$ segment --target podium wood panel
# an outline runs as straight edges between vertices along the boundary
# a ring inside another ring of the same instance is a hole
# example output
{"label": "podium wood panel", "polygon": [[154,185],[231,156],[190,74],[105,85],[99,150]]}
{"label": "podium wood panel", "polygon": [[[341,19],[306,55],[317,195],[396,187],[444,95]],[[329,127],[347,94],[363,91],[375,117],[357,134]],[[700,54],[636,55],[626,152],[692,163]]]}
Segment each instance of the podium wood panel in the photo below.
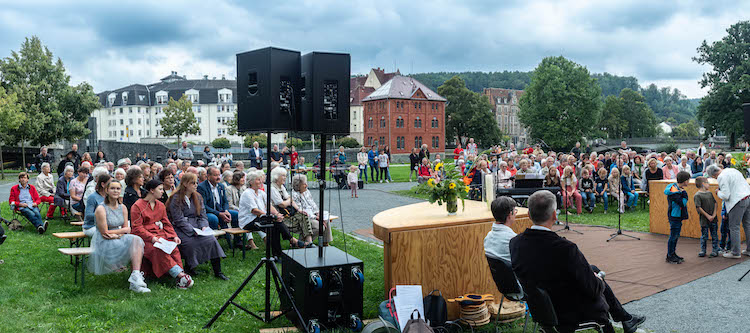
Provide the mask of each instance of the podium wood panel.
{"label": "podium wood panel", "polygon": [[[469,293],[492,294],[499,300],[501,296],[492,278],[484,253],[484,238],[490,230],[494,221],[486,203],[466,200],[466,210],[454,216],[448,216],[444,206],[432,205],[426,202],[394,208],[380,213],[373,218],[373,226],[377,237],[384,241],[385,294],[396,285],[412,284],[421,285],[424,295],[438,288],[446,299]],[[526,209],[520,206],[513,229],[518,233],[531,226]],[[459,311],[457,304],[448,303],[448,317],[454,319],[458,317]]]}
{"label": "podium wood panel", "polygon": [[[649,212],[650,224],[650,232],[667,235],[671,232],[667,216],[668,202],[664,191],[667,185],[676,182],[672,180],[661,180],[659,181],[649,181],[649,190],[650,208]],[[695,185],[695,180],[691,179],[686,189],[688,196],[688,211],[689,219],[684,221],[681,232],[682,237],[700,238],[702,234],[700,226],[699,213],[697,212],[693,198],[698,191]],[[718,184],[715,179],[709,179],[710,189],[718,203],[719,210],[718,215],[719,229],[721,226],[721,217],[720,212],[722,201],[716,194],[718,189]],[[742,240],[746,239],[744,232],[741,227]],[[718,234],[720,235],[720,229]]]}

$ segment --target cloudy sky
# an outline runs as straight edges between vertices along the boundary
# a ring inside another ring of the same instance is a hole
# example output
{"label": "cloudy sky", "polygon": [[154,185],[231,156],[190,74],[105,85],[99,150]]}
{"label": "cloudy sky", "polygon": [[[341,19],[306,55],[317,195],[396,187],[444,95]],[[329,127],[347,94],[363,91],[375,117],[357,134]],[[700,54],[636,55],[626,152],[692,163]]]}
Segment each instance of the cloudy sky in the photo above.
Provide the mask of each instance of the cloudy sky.
{"label": "cloudy sky", "polygon": [[0,57],[7,57],[12,50],[18,50],[25,36],[37,35],[64,62],[74,82],[89,81],[97,92],[136,83],[152,83],[174,70],[191,78],[225,76],[235,78],[235,53],[268,46],[275,46],[308,52],[313,50],[347,52],[352,54],[352,73],[367,73],[370,68],[400,69],[403,74],[436,71],[476,71],[531,70],[546,56],[562,55],[587,67],[590,71],[637,77],[642,85],[653,83],[675,87],[691,98],[704,96],[697,82],[706,69],[691,60],[701,42],[719,40],[730,25],[748,17],[750,2],[722,1],[594,1],[576,0],[542,1],[533,0],[423,1],[380,0],[376,1],[333,1],[325,0],[291,1],[220,0],[204,1],[123,1],[106,4],[101,1],[28,1],[3,1],[0,12]]}

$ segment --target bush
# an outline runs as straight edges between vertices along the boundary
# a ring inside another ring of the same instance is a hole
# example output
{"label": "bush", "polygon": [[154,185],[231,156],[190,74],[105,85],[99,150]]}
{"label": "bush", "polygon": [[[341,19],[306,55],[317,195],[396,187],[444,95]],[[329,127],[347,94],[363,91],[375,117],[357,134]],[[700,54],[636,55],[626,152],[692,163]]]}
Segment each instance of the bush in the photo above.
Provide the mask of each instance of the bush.
{"label": "bush", "polygon": [[231,148],[231,144],[229,140],[226,138],[220,137],[212,141],[212,145],[214,148],[221,149],[226,149]]}
{"label": "bush", "polygon": [[666,152],[668,153],[675,152],[678,148],[677,144],[673,142],[668,142],[670,143],[667,143],[660,145],[656,148],[656,152]]}
{"label": "bush", "polygon": [[303,142],[304,141],[298,138],[290,137],[285,141],[287,147],[291,149],[292,145],[293,147],[294,145],[297,150],[301,149]]}
{"label": "bush", "polygon": [[253,143],[253,142],[257,141],[259,143],[259,147],[262,148],[266,148],[267,146],[267,135],[265,134],[250,134],[252,135],[247,135],[244,140],[244,145],[247,147],[252,147]]}
{"label": "bush", "polygon": [[357,140],[351,137],[344,137],[340,139],[338,139],[336,145],[339,146],[343,146],[346,148],[358,148],[361,146]]}

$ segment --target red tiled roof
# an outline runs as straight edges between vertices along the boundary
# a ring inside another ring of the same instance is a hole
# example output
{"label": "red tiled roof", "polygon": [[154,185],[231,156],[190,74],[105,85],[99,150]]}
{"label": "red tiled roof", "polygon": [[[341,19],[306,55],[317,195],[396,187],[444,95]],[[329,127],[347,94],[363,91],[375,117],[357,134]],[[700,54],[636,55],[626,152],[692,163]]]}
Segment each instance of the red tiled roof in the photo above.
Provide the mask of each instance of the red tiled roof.
{"label": "red tiled roof", "polygon": [[508,104],[511,104],[512,99],[511,96],[514,93],[519,101],[524,92],[523,90],[519,90],[499,88],[484,88],[483,95],[488,96],[492,105],[497,105],[497,98],[505,98],[508,100]]}
{"label": "red tiled roof", "polygon": [[372,69],[379,81],[381,85],[384,84],[391,79],[396,76],[400,76],[401,75],[400,70],[397,69],[396,72],[390,73],[386,73],[384,69],[378,68],[374,68]]}
{"label": "red tiled roof", "polygon": [[350,105],[355,106],[362,105],[362,100],[376,90],[371,87],[365,87],[361,85],[354,88],[350,91]]}

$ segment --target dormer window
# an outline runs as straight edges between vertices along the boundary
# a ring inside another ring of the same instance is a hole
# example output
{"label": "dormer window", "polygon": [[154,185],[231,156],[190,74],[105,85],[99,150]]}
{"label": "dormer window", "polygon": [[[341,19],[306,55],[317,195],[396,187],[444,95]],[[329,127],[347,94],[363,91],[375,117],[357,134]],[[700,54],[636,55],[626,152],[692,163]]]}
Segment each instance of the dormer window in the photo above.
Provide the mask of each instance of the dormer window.
{"label": "dormer window", "polygon": [[120,95],[122,95],[122,105],[127,105],[128,97],[128,93],[126,92],[124,92]]}
{"label": "dormer window", "polygon": [[222,89],[218,91],[218,102],[221,103],[232,103],[232,91],[229,89]]}
{"label": "dormer window", "polygon": [[114,93],[112,93],[108,95],[108,105],[109,107],[113,106],[114,103],[116,98],[116,94]]}
{"label": "dormer window", "polygon": [[192,89],[185,91],[185,94],[187,98],[190,102],[194,104],[198,104],[199,102],[199,95],[198,90]]}
{"label": "dormer window", "polygon": [[168,102],[168,93],[165,91],[160,91],[156,93],[156,100],[157,104],[167,104]]}

